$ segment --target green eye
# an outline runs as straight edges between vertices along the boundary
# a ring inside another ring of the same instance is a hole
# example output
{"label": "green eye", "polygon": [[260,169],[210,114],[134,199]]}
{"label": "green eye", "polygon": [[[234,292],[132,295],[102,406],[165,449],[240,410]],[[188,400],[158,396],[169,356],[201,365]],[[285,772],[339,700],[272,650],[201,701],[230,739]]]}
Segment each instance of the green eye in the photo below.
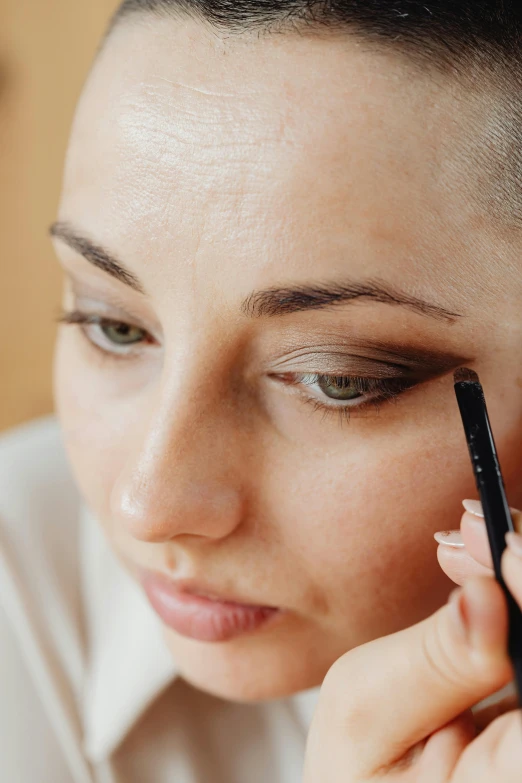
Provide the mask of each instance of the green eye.
{"label": "green eye", "polygon": [[135,344],[144,340],[146,333],[140,328],[121,322],[105,322],[100,324],[100,329],[109,341],[117,345],[123,346]]}
{"label": "green eye", "polygon": [[364,396],[354,379],[344,376],[318,376],[317,384],[321,391],[329,398],[346,401],[355,399]]}

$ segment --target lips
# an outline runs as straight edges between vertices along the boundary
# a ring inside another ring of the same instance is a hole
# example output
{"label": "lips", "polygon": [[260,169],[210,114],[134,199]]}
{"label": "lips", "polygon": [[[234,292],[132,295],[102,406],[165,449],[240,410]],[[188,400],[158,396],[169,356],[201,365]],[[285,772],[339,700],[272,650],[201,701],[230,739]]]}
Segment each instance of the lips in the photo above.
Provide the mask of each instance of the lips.
{"label": "lips", "polygon": [[200,641],[213,642],[221,642],[256,631],[282,613],[280,609],[272,607],[260,606],[222,599],[203,589],[199,590],[196,586],[185,583],[177,583],[160,574],[148,572],[142,576],[141,582],[150,604],[165,624],[181,635]]}

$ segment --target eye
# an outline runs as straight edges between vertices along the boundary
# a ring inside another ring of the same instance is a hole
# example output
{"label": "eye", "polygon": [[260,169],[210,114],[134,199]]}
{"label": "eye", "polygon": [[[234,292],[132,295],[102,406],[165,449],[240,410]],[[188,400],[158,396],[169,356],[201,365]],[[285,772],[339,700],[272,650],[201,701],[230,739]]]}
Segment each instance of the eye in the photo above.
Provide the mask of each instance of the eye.
{"label": "eye", "polygon": [[343,401],[355,400],[363,396],[363,395],[354,378],[343,376],[326,376],[317,376],[317,386],[326,396],[332,399]]}
{"label": "eye", "polygon": [[[315,411],[321,409],[327,413],[336,413],[348,418],[351,413],[372,406],[377,407],[385,401],[390,401],[406,390],[418,384],[420,380],[409,377],[375,378],[307,373],[303,374],[295,373],[287,373],[277,376],[280,380],[301,390],[302,399],[313,406]],[[306,392],[301,388],[306,386]]]}
{"label": "eye", "polygon": [[139,328],[123,322],[101,321],[98,325],[100,330],[107,338],[111,342],[117,345],[130,345],[140,342],[144,339],[145,331]]}
{"label": "eye", "polygon": [[94,314],[87,313],[77,310],[65,312],[57,319],[60,323],[76,325],[81,327],[82,333],[89,343],[108,357],[119,358],[131,357],[136,354],[141,346],[150,344],[155,342],[153,337],[144,329],[136,325]]}

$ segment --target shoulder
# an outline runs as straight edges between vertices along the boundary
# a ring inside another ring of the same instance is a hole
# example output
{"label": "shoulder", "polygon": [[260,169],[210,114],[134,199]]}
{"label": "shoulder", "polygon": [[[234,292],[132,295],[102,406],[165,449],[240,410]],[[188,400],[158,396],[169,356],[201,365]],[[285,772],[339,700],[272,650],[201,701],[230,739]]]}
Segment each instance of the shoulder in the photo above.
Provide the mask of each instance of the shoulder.
{"label": "shoulder", "polygon": [[62,441],[60,427],[55,417],[49,416],[34,421],[0,435],[0,554],[6,566],[15,576],[25,595],[32,593],[35,597],[47,591],[51,584],[60,593],[66,593],[77,579],[77,565],[75,558],[77,552],[80,502],[79,495],[71,474]]}
{"label": "shoulder", "polygon": [[0,781],[15,783],[33,783],[42,779],[42,774],[47,774],[46,780],[51,780],[55,783],[64,783],[71,780],[62,749],[56,737],[47,704],[42,696],[42,682],[35,678],[26,650],[21,649],[20,641],[6,609],[0,599],[0,648],[1,652],[0,689],[2,696],[0,703]]}
{"label": "shoulder", "polygon": [[[44,417],[0,435],[0,558],[3,574],[0,578],[0,604],[6,605],[11,599],[35,618],[56,618],[59,611],[71,616],[78,613],[78,580],[79,520],[80,504],[79,495],[71,474],[63,446],[58,421],[53,417]],[[52,632],[53,625],[47,627],[46,632]]]}
{"label": "shoulder", "polygon": [[15,780],[25,783],[37,779],[43,768],[48,768],[56,781],[69,780],[62,749],[56,738],[53,716],[60,714],[61,723],[74,720],[74,693],[79,686],[81,671],[80,607],[78,577],[78,531],[79,497],[67,463],[58,422],[53,416],[39,419],[0,434],[0,645],[2,661],[0,668],[0,690],[4,695],[0,705],[0,780]]}
{"label": "shoulder", "polygon": [[22,524],[25,534],[32,521],[51,512],[62,511],[66,513],[78,504],[78,496],[71,476],[62,441],[60,428],[57,419],[53,416],[41,418],[0,434],[0,518],[8,525],[13,517],[17,517],[17,525]]}
{"label": "shoulder", "polygon": [[0,548],[27,588],[52,573],[53,582],[59,580],[64,588],[74,575],[70,570],[74,560],[71,556],[76,547],[78,522],[79,496],[69,468],[57,419],[53,416],[47,416],[0,434]]}
{"label": "shoulder", "polygon": [[27,560],[47,558],[48,565],[61,571],[75,539],[79,502],[79,496],[67,460],[57,419],[49,415],[8,431],[0,435],[0,545],[20,561],[19,565],[23,571]]}

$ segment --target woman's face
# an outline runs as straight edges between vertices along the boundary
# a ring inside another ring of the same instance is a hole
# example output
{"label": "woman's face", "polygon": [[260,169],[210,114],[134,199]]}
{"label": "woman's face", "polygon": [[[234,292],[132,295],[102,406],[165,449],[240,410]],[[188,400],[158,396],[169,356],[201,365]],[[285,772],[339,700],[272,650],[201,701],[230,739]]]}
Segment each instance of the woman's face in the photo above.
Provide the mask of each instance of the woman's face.
{"label": "woman's face", "polygon": [[[66,274],[65,308],[109,321],[60,328],[55,367],[56,401],[75,475],[85,500],[102,524],[115,553],[138,581],[150,570],[214,596],[283,610],[254,631],[207,642],[165,627],[166,640],[184,676],[200,687],[233,700],[274,698],[319,684],[330,664],[346,650],[420,620],[443,602],[451,584],[438,568],[433,531],[459,526],[461,499],[476,494],[452,383],[452,370],[466,363],[482,376],[512,505],[522,502],[518,471],[522,425],[522,290],[517,233],[485,209],[487,177],[465,151],[487,124],[487,105],[428,75],[415,75],[396,59],[371,52],[348,38],[289,36],[220,40],[196,22],[146,18],[119,27],[96,63],[79,106],[71,137],[55,245]],[[119,278],[101,248],[127,270]]]}

